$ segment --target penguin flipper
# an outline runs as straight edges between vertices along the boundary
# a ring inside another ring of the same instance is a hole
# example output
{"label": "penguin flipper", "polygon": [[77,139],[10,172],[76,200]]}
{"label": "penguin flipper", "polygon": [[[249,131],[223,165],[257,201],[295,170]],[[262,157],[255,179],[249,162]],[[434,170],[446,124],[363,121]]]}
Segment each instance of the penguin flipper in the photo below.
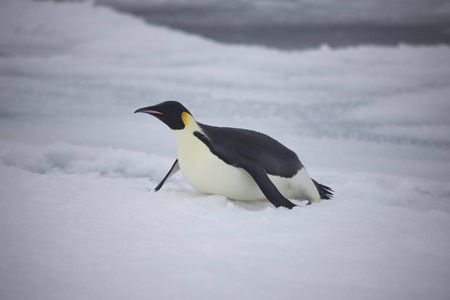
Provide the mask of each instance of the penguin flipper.
{"label": "penguin flipper", "polygon": [[171,177],[173,175],[180,170],[179,163],[177,158],[169,171],[163,179],[157,186],[155,189],[155,192],[159,190],[163,185],[167,179]]}
{"label": "penguin flipper", "polygon": [[291,202],[283,196],[269,178],[264,168],[257,163],[249,159],[242,163],[241,167],[250,174],[268,200],[277,208],[281,206],[291,209],[296,206],[296,205]]}

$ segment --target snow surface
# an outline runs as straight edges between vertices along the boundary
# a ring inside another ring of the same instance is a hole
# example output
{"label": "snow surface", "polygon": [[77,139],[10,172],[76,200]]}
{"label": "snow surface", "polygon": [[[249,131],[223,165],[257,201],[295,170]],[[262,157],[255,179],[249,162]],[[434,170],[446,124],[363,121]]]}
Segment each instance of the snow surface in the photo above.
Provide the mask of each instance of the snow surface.
{"label": "snow surface", "polygon": [[[92,4],[19,1],[0,1],[0,299],[428,299],[448,299],[450,292],[450,48],[446,46],[414,47],[405,45],[393,48],[365,47],[331,50],[327,47],[305,52],[285,52],[249,46],[226,46],[197,37],[159,27]],[[156,194],[152,190],[174,162],[177,143],[169,129],[155,118],[133,112],[138,108],[171,99],[183,102],[199,121],[208,124],[248,128],[269,134],[297,152],[313,178],[335,189],[335,199],[306,207],[303,203],[293,210],[276,209],[267,202],[238,202],[195,192],[178,173]]]}

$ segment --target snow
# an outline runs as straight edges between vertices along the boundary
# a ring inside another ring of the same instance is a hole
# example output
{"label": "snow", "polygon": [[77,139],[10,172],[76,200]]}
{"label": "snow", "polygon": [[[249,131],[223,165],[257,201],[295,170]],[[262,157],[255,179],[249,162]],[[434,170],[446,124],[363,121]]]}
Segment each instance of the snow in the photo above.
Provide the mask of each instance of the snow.
{"label": "snow", "polygon": [[[332,50],[325,46],[315,50],[286,52],[250,46],[228,46],[153,25],[90,3],[67,3],[19,1],[0,1],[0,299],[247,299],[447,299],[450,292],[448,281],[450,273],[450,121],[448,114],[450,107],[450,48],[446,46],[363,47]],[[336,199],[290,210],[273,208],[268,202],[235,202],[220,196],[198,194],[177,173],[157,194],[152,191],[172,165],[176,155],[176,140],[167,127],[156,119],[133,111],[166,100],[180,100],[201,123],[248,128],[269,134],[297,152],[313,178],[335,189]]]}

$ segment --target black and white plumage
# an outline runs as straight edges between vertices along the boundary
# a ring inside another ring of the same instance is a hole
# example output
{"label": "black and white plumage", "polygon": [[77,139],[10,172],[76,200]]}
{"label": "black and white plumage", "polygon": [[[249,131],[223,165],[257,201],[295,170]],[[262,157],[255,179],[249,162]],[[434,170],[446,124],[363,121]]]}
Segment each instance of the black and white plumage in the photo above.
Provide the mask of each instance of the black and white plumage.
{"label": "black and white plumage", "polygon": [[135,111],[149,114],[155,116],[171,128],[179,143],[177,158],[168,173],[155,189],[159,190],[167,179],[180,170],[185,178],[192,187],[201,193],[222,195],[235,200],[256,200],[267,199],[276,207],[284,207],[291,208],[296,206],[287,199],[308,200],[309,204],[325,199],[331,199],[333,195],[333,189],[320,184],[310,178],[305,168],[295,153],[274,139],[264,134],[251,130],[204,125],[196,121],[191,114],[181,103],[174,101],[167,101],[160,104],[139,109]]}

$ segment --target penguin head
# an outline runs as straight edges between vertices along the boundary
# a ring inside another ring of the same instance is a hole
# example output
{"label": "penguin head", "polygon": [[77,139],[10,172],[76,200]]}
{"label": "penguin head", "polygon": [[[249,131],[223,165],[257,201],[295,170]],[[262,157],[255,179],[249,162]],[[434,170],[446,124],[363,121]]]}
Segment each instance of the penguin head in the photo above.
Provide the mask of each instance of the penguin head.
{"label": "penguin head", "polygon": [[135,111],[135,113],[141,112],[143,113],[147,113],[157,118],[163,122],[173,130],[181,130],[185,128],[187,124],[186,125],[187,116],[193,117],[188,110],[180,103],[176,101],[167,101],[156,105],[147,107],[141,108]]}

